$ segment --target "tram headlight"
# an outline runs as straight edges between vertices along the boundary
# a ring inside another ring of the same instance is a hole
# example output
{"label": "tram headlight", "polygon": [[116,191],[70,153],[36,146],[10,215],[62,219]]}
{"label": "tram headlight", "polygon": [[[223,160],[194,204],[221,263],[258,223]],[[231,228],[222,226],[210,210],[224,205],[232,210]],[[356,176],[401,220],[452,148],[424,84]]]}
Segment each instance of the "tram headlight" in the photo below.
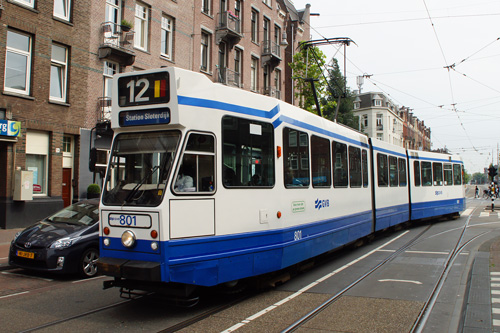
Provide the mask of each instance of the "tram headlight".
{"label": "tram headlight", "polygon": [[131,248],[135,246],[136,242],[136,237],[134,233],[132,231],[128,230],[122,234],[121,239],[122,245],[127,248]]}

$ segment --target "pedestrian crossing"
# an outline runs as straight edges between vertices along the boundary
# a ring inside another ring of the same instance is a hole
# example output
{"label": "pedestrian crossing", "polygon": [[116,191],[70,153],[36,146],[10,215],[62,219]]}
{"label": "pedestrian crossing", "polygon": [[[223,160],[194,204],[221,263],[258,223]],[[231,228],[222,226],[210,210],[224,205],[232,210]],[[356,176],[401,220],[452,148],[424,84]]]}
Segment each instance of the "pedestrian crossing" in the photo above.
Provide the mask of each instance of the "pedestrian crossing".
{"label": "pedestrian crossing", "polygon": [[492,324],[493,332],[500,332],[500,272],[490,272],[491,295],[492,313]]}
{"label": "pedestrian crossing", "polygon": [[[480,218],[489,217],[499,217],[500,219],[500,207],[499,205],[498,210],[493,211],[492,212],[490,208],[486,209],[485,210],[480,212],[479,215]],[[472,213],[473,209],[471,208],[469,208],[467,209],[461,213],[461,216],[468,216]]]}

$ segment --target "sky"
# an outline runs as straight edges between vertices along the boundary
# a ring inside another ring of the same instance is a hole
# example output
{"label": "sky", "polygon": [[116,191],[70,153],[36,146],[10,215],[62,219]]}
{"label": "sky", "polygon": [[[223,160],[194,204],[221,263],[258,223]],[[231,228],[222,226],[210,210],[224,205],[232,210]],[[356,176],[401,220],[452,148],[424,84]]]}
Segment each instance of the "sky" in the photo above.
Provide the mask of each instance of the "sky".
{"label": "sky", "polygon": [[[319,13],[319,16],[311,16],[311,39],[347,37],[356,42],[346,48],[346,76],[350,90],[358,90],[356,77],[366,75],[361,92],[383,92],[397,105],[411,108],[415,116],[424,121],[431,130],[432,149],[447,147],[450,152],[462,155],[467,173],[481,172],[492,163],[498,164],[500,134],[500,1],[464,0],[351,0],[347,1],[329,0],[292,0],[297,9],[303,9],[307,3],[311,4],[311,13]],[[335,44],[318,47],[327,55],[327,62],[334,56],[339,62],[340,69],[344,66],[344,49]]]}

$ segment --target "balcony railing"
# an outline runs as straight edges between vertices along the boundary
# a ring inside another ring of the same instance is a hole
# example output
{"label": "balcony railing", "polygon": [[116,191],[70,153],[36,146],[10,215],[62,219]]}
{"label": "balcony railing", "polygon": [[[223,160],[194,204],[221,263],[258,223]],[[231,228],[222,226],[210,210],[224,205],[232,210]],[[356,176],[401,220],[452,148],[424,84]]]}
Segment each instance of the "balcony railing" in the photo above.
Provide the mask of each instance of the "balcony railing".
{"label": "balcony railing", "polygon": [[225,41],[230,43],[234,45],[240,41],[242,37],[241,20],[236,15],[229,11],[217,13],[217,20],[216,37],[218,42]]}
{"label": "balcony railing", "polygon": [[277,66],[280,63],[281,59],[281,49],[280,45],[270,40],[264,40],[262,44],[262,60],[263,64],[269,64],[273,66]]}
{"label": "balcony railing", "polygon": [[135,60],[135,53],[133,50],[133,45],[135,32],[124,26],[122,26],[113,22],[105,22],[101,24],[102,39],[99,48],[99,58],[108,58],[119,62],[124,65],[131,65]]}
{"label": "balcony railing", "polygon": [[219,83],[222,83],[226,85],[232,86],[241,87],[241,74],[237,72],[226,67],[218,67],[217,65],[217,79]]}

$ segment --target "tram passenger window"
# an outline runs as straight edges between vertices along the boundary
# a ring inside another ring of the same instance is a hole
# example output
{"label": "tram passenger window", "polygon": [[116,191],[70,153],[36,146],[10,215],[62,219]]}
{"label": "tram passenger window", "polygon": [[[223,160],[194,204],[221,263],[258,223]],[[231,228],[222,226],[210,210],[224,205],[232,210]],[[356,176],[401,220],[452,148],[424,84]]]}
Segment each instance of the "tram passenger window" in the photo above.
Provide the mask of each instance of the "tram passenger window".
{"label": "tram passenger window", "polygon": [[225,116],[222,120],[222,136],[223,146],[222,159],[223,163],[222,168],[223,183],[226,188],[245,187],[271,187],[275,185],[274,145],[274,128],[272,124],[229,116]]}
{"label": "tram passenger window", "polygon": [[321,138],[313,135],[311,138],[311,166],[313,187],[331,187],[331,174],[330,151],[330,141],[327,139]]}
{"label": "tram passenger window", "polygon": [[399,186],[398,185],[399,181],[398,180],[398,171],[397,158],[393,156],[389,156],[389,182],[391,187]]}
{"label": "tram passenger window", "polygon": [[283,141],[284,183],[287,188],[304,187],[308,187],[310,183],[309,166],[309,148],[308,133],[303,132],[288,128],[284,128],[283,133]]}
{"label": "tram passenger window", "polygon": [[450,164],[444,164],[444,185],[451,186],[449,185],[453,185],[453,176],[452,165]]}
{"label": "tram passenger window", "polygon": [[362,179],[363,187],[368,187],[369,183],[368,182],[368,167],[367,150],[362,150]]}
{"label": "tram passenger window", "polygon": [[174,182],[174,190],[176,193],[183,192],[193,193],[194,192],[214,192],[215,186],[215,140],[213,136],[199,133],[190,133],[182,160]]}
{"label": "tram passenger window", "polygon": [[453,164],[454,183],[454,185],[460,185],[462,184],[461,169],[461,165],[459,164]]}
{"label": "tram passenger window", "polygon": [[349,146],[349,164],[350,186],[353,187],[361,187],[362,181],[361,158],[361,149],[356,147]]}
{"label": "tram passenger window", "polygon": [[442,163],[433,163],[433,177],[435,187],[436,185],[440,186],[443,185],[443,168]]}
{"label": "tram passenger window", "polygon": [[406,164],[406,160],[402,158],[398,158],[398,164],[399,182],[399,186],[405,187],[407,184],[407,179]]}
{"label": "tram passenger window", "polygon": [[420,186],[421,184],[420,167],[420,162],[418,161],[414,161],[414,185],[416,186]]}
{"label": "tram passenger window", "polygon": [[347,150],[347,146],[348,145],[333,141],[332,144],[332,148],[333,152],[332,156],[333,160],[333,175],[334,187],[348,187],[348,169]]}
{"label": "tram passenger window", "polygon": [[421,165],[422,182],[422,186],[432,186],[432,166],[431,162],[422,162]]}
{"label": "tram passenger window", "polygon": [[377,156],[377,165],[378,185],[379,187],[383,187],[388,186],[389,169],[388,164],[388,160],[387,155],[378,153]]}

